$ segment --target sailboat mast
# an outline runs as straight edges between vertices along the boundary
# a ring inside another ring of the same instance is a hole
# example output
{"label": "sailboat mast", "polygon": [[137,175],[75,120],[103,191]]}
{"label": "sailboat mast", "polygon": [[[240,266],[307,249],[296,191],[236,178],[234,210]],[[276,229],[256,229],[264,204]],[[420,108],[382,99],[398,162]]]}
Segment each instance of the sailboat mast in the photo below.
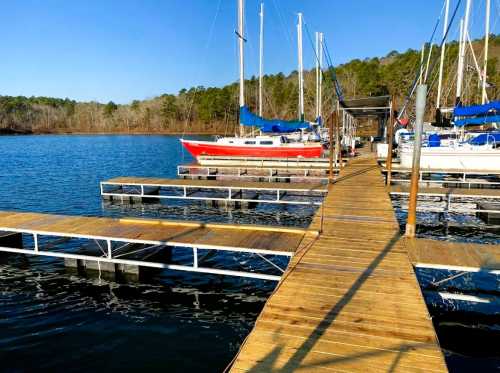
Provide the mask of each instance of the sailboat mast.
{"label": "sailboat mast", "polygon": [[304,90],[303,71],[303,67],[302,44],[302,13],[298,13],[297,36],[298,34],[298,67],[299,89],[299,120],[304,120]]}
{"label": "sailboat mast", "polygon": [[315,50],[316,70],[316,107],[315,118],[318,119],[319,117],[319,89],[320,82],[319,84],[320,76],[319,53],[319,32],[315,32]]}
{"label": "sailboat mast", "polygon": [[425,46],[425,42],[422,47],[421,53],[420,68],[419,84],[423,84],[423,66],[424,62]]}
{"label": "sailboat mast", "polygon": [[485,104],[487,100],[486,88],[487,80],[487,73],[488,51],[489,34],[490,20],[490,0],[486,0],[485,30],[485,34],[484,57],[484,62],[482,82],[482,104]]}
{"label": "sailboat mast", "polygon": [[[239,56],[239,62],[240,84],[239,101],[240,107],[245,106],[244,87],[244,0],[238,0],[238,24]],[[243,126],[240,121],[240,136],[243,136],[244,132]]]}
{"label": "sailboat mast", "polygon": [[449,0],[446,0],[445,11],[445,15],[443,27],[443,37],[444,39],[442,43],[440,62],[439,74],[438,87],[437,95],[436,106],[439,109],[441,106],[441,100],[442,82],[443,78],[444,60],[445,55],[446,37],[446,33],[448,24],[449,10]]}
{"label": "sailboat mast", "polygon": [[321,122],[322,120],[322,84],[323,78],[322,74],[323,56],[323,34],[321,31],[319,34],[319,66],[320,70],[319,75],[319,92],[318,101],[319,107],[318,112]]}
{"label": "sailboat mast", "polygon": [[466,37],[468,29],[470,10],[472,0],[467,0],[466,6],[465,19],[461,23],[461,42],[459,50],[460,50],[458,65],[457,83],[456,100],[457,105],[461,100],[462,88],[465,57],[465,49]]}
{"label": "sailboat mast", "polygon": [[259,116],[263,117],[263,48],[264,36],[263,38],[264,30],[264,3],[260,3],[260,14],[259,12],[260,19],[260,34],[259,43],[260,41],[259,50]]}

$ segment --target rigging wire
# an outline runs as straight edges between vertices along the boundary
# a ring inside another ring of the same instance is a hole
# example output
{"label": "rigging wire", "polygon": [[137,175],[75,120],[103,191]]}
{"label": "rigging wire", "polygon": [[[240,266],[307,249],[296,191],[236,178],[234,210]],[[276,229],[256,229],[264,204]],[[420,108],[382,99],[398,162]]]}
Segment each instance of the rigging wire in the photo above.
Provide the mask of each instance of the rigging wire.
{"label": "rigging wire", "polygon": [[[207,41],[204,48],[204,58],[200,59],[200,61],[205,61],[208,53],[209,46],[211,45],[215,27],[221,8],[222,0],[219,0],[216,10],[215,15],[210,27],[208,36]],[[185,118],[185,121],[181,137],[182,139],[184,138],[188,123],[190,119],[194,105],[195,98],[197,93],[199,89],[199,86],[196,86],[193,94],[191,98],[191,102],[189,103],[188,112]],[[198,66],[198,73],[195,75],[198,75],[201,68],[201,63]],[[182,157],[184,161],[184,151],[181,146]]]}
{"label": "rigging wire", "polygon": [[[401,119],[402,116],[406,109],[410,99],[412,96],[416,88],[419,79],[420,71],[418,71],[413,82],[409,93],[405,99],[405,101],[398,115],[397,120]],[[445,32],[441,40],[439,47],[441,49],[446,39],[458,11],[459,7],[461,3],[461,0],[458,0],[457,4],[455,8],[448,24]],[[432,33],[429,42],[429,46],[434,39],[435,34],[440,21],[441,15],[437,20]],[[436,65],[438,59],[434,58],[433,62],[429,69],[430,72],[432,73]],[[419,67],[422,68],[422,62]]]}

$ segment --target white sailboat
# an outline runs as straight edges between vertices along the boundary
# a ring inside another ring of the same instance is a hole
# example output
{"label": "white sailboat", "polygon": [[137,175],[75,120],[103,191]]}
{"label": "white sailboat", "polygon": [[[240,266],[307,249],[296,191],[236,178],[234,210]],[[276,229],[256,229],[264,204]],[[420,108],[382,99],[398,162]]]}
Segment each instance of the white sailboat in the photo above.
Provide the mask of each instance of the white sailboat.
{"label": "white sailboat", "polygon": [[[429,141],[421,149],[420,168],[425,169],[448,169],[486,171],[500,171],[500,132],[487,132],[477,135],[466,141],[462,132],[462,141],[448,141],[446,145],[440,144],[433,144]],[[500,102],[493,102],[487,105],[486,88],[486,65],[487,59],[485,59],[483,72],[481,77],[482,85],[482,105],[466,107],[461,106],[464,66],[470,11],[472,0],[467,0],[465,16],[460,25],[460,38],[456,95],[458,104],[454,111],[455,119],[455,128],[469,124],[491,123],[499,117],[495,114],[500,112]],[[401,144],[399,151],[401,166],[411,168],[413,153],[413,143]],[[487,57],[488,49],[490,0],[486,0],[485,55]],[[439,75],[437,107],[438,112],[440,109],[441,90],[444,53],[444,43],[443,45]],[[443,34],[445,37],[448,19],[449,0],[447,0]]]}

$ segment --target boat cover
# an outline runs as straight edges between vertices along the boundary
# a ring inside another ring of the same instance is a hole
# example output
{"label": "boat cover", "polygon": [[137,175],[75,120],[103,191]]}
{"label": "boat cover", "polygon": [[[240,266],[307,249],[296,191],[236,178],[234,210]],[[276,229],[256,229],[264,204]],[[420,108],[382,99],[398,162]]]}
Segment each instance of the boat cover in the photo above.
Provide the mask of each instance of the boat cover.
{"label": "boat cover", "polygon": [[463,106],[459,106],[455,107],[454,112],[454,116],[473,116],[477,115],[486,114],[492,111],[500,111],[500,101],[492,101],[488,103],[481,105]]}
{"label": "boat cover", "polygon": [[477,136],[469,140],[468,142],[473,145],[484,145],[490,143],[495,143],[500,144],[500,132],[493,132],[491,133],[484,133]]}
{"label": "boat cover", "polygon": [[247,126],[252,126],[257,127],[263,132],[268,133],[272,132],[277,133],[286,133],[295,132],[304,129],[310,128],[309,123],[304,121],[290,121],[278,119],[266,119],[259,116],[251,112],[247,106],[240,106],[240,124]]}
{"label": "boat cover", "polygon": [[481,116],[458,119],[455,119],[454,122],[455,125],[461,127],[467,125],[479,125],[491,123],[496,123],[500,122],[500,115],[490,115],[486,116]]}

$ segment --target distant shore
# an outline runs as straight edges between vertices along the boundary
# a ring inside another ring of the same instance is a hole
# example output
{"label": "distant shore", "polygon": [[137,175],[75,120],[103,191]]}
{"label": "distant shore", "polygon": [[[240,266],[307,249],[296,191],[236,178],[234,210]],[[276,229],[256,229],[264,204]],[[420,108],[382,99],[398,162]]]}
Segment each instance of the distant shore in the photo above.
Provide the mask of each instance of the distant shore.
{"label": "distant shore", "polygon": [[8,129],[0,129],[0,136],[15,135],[141,135],[143,136],[148,135],[155,136],[153,135],[188,136],[208,136],[225,135],[220,133],[193,132],[185,133],[179,132],[158,131],[152,132],[121,132],[117,131],[109,132],[82,132],[76,131],[46,132],[40,132],[20,131]]}

